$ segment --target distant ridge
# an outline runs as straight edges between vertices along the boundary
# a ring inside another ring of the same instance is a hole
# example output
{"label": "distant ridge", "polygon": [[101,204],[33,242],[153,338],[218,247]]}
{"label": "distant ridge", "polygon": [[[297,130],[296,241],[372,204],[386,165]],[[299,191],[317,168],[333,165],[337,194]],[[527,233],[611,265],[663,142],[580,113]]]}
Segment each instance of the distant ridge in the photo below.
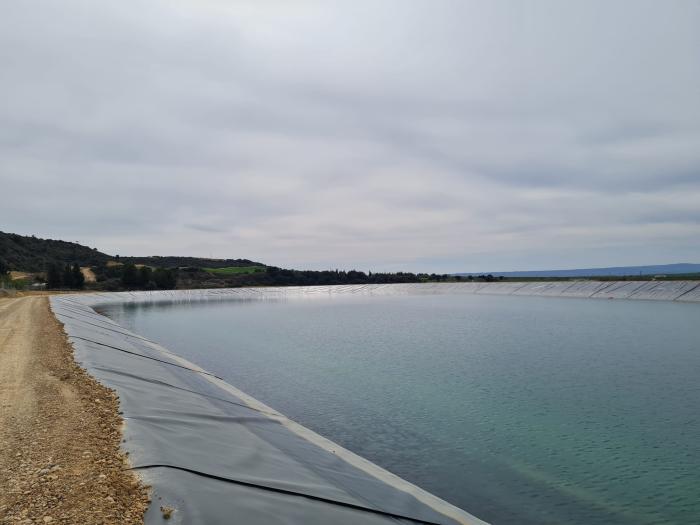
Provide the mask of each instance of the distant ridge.
{"label": "distant ridge", "polygon": [[612,276],[657,275],[680,274],[700,273],[700,264],[684,263],[678,263],[674,264],[641,266],[632,266],[576,269],[499,272],[461,273],[453,274],[458,276],[480,275],[483,273],[506,277],[589,277]]}

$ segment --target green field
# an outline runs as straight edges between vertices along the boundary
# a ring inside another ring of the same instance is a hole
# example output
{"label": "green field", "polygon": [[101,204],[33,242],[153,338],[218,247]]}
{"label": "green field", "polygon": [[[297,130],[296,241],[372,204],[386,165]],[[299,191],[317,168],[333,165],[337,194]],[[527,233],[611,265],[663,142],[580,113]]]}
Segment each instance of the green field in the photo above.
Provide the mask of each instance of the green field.
{"label": "green field", "polygon": [[260,272],[264,272],[267,268],[264,266],[230,266],[232,267],[214,268],[204,268],[204,270],[212,274],[225,276],[241,274],[250,274]]}

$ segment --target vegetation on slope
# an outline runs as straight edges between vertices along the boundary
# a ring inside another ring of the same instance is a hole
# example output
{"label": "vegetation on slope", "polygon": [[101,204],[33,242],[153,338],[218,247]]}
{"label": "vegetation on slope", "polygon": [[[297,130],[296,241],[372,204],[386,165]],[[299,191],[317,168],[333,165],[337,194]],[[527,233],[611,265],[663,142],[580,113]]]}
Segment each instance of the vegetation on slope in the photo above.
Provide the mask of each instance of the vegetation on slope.
{"label": "vegetation on slope", "polygon": [[243,274],[247,274],[267,271],[265,266],[231,266],[229,267],[216,268],[210,267],[206,267],[202,269],[214,275],[220,275],[224,276],[229,275]]}
{"label": "vegetation on slope", "polygon": [[85,278],[78,264],[66,265],[62,268],[57,263],[50,263],[47,270],[46,282],[47,288],[56,289],[62,288],[71,289],[84,289]]}
{"label": "vegetation on slope", "polygon": [[28,272],[45,272],[51,262],[63,265],[76,263],[80,266],[90,266],[105,263],[113,257],[98,251],[96,248],[90,248],[77,243],[58,240],[42,239],[32,236],[24,236],[15,234],[0,232],[0,255],[9,270],[14,270]]}
{"label": "vegetation on slope", "polygon": [[218,259],[175,256],[122,257],[116,256],[115,259],[123,263],[131,263],[135,265],[144,265],[152,267],[174,268],[191,267],[202,267],[220,269],[236,267],[266,267],[261,263],[245,259]]}

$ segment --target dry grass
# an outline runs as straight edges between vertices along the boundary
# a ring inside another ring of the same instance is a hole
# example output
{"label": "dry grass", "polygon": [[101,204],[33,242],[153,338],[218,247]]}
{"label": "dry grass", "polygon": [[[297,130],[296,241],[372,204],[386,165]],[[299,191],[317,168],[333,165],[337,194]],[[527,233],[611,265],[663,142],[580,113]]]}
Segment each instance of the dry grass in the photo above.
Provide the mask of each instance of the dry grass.
{"label": "dry grass", "polygon": [[85,282],[96,282],[96,276],[92,269],[89,267],[81,267],[81,272],[84,276]]}

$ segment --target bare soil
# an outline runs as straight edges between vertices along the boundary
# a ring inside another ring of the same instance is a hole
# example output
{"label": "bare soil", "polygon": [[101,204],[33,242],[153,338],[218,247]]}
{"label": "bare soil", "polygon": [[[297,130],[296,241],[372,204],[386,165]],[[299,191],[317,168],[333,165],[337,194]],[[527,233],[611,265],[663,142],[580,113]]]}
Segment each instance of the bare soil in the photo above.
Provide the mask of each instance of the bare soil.
{"label": "bare soil", "polygon": [[141,524],[149,502],[148,490],[128,467],[127,459],[119,449],[122,421],[118,414],[118,400],[114,392],[101,385],[77,365],[62,327],[50,311],[47,296],[25,296],[0,300],[0,524]]}
{"label": "bare soil", "polygon": [[92,269],[89,267],[81,267],[80,269],[82,274],[83,274],[85,281],[86,282],[96,282],[96,276]]}

